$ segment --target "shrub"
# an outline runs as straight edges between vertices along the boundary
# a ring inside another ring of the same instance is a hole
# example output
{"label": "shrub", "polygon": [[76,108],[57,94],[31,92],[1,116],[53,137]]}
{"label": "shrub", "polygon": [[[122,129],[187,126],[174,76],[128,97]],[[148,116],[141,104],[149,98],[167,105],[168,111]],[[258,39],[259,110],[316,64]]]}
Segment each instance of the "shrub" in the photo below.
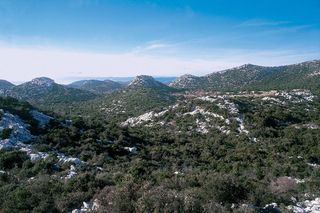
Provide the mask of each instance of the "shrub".
{"label": "shrub", "polygon": [[4,130],[3,128],[1,135],[1,139],[3,140],[7,139],[11,136],[12,130],[11,128],[5,128]]}
{"label": "shrub", "polygon": [[0,151],[0,169],[5,169],[3,170],[11,169],[15,167],[21,168],[24,162],[25,161],[29,159],[26,153],[25,152],[15,151]]}
{"label": "shrub", "polygon": [[212,177],[210,177],[208,181],[204,186],[205,199],[210,200],[212,199],[218,203],[228,204],[237,203],[246,199],[248,195],[249,191],[244,185],[242,185],[239,179],[228,175],[221,175],[217,174],[216,176]]}

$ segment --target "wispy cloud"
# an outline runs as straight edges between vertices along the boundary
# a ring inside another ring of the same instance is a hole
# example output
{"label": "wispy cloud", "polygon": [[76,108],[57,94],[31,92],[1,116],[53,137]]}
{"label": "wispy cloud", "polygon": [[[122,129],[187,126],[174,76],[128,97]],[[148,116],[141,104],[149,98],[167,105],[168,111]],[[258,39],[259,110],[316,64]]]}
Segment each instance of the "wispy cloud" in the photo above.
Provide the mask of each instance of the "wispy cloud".
{"label": "wispy cloud", "polygon": [[172,50],[176,44],[171,43],[159,40],[155,41],[153,41],[147,42],[139,46],[135,47],[132,51],[133,54],[147,54],[161,51],[162,52],[167,52]]}
{"label": "wispy cloud", "polygon": [[147,45],[144,49],[147,50],[161,49],[164,48],[171,46],[170,45],[163,43],[155,43]]}
{"label": "wispy cloud", "polygon": [[261,36],[272,36],[281,34],[285,35],[289,35],[293,33],[303,32],[311,29],[314,25],[308,24],[310,25],[302,25],[286,26],[276,27],[265,29],[259,32],[255,33],[255,35],[256,37]]}

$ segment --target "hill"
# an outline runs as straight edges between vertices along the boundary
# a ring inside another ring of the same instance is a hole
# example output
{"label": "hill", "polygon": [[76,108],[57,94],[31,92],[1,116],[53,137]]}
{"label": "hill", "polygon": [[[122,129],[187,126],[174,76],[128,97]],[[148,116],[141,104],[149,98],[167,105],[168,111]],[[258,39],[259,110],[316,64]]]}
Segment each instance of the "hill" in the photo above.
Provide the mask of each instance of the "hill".
{"label": "hill", "polygon": [[101,80],[83,80],[81,81],[77,81],[72,83],[68,85],[70,87],[79,89],[91,92],[97,94],[106,94],[120,89],[123,88],[123,85],[117,82],[116,82],[109,80],[99,81]]}
{"label": "hill", "polygon": [[170,83],[169,86],[176,88],[185,89],[193,89],[200,88],[205,81],[203,78],[187,74],[183,75],[178,78]]}
{"label": "hill", "polygon": [[64,104],[78,101],[82,101],[91,99],[97,96],[92,93],[87,91],[79,90],[81,89],[70,88],[66,86],[55,83],[53,79],[42,77],[40,78],[36,78],[28,82],[13,87],[5,92],[5,96],[10,96],[16,98],[20,100],[24,100],[29,102],[32,104],[45,107],[56,104]]}
{"label": "hill", "polygon": [[182,76],[169,85],[176,88],[191,89],[211,90],[220,91],[256,90],[288,89],[317,89],[320,84],[320,76],[319,72],[320,66],[320,60],[316,60],[312,61],[309,61],[297,64],[274,67],[256,66],[258,65],[247,64],[242,66],[213,73],[206,76],[199,77],[189,76]]}
{"label": "hill", "polygon": [[153,89],[167,92],[174,91],[174,89],[160,82],[155,80],[153,77],[145,75],[141,75],[136,77],[129,83],[129,84],[127,88],[132,90],[139,89],[144,89],[142,88],[149,89]]}
{"label": "hill", "polygon": [[5,80],[1,80],[0,78],[0,90],[3,89],[9,89],[13,87],[15,85],[10,82]]}

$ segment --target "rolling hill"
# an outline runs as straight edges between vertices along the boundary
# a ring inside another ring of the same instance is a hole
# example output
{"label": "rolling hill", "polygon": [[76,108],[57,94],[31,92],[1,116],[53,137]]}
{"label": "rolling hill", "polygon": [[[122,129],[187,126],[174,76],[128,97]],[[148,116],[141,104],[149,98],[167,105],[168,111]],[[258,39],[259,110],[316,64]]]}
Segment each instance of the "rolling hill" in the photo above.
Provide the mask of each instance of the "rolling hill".
{"label": "rolling hill", "polygon": [[32,104],[40,106],[45,106],[62,103],[64,104],[79,101],[83,101],[91,99],[97,96],[91,92],[80,90],[81,89],[70,88],[66,86],[55,83],[54,80],[44,77],[39,77],[41,78],[36,78],[30,81],[13,87],[7,90],[4,95],[13,97],[22,100],[30,102]]}
{"label": "rolling hill", "polygon": [[296,64],[283,66],[272,67],[268,67],[249,64],[242,65],[242,66],[213,73],[202,77],[188,76],[184,75],[171,83],[170,86],[183,89],[198,89],[205,90],[226,91],[249,90],[260,90],[283,89],[317,89],[320,84],[320,60],[315,60]]}
{"label": "rolling hill", "polygon": [[69,87],[83,90],[91,92],[97,94],[107,94],[123,88],[123,85],[117,82],[116,82],[109,80],[99,81],[101,80],[80,80],[82,81],[77,81],[72,83],[68,85]]}

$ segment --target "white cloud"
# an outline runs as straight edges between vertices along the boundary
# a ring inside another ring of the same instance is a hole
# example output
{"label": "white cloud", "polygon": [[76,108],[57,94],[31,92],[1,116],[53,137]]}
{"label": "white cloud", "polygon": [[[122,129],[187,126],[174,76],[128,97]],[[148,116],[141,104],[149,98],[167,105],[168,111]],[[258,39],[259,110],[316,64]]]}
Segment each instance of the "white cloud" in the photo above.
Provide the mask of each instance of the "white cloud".
{"label": "white cloud", "polygon": [[156,44],[151,44],[145,47],[146,50],[160,49],[163,48],[170,46],[169,45],[161,43],[154,43]]}
{"label": "white cloud", "polygon": [[108,54],[103,54],[88,52],[73,51],[60,49],[44,48],[32,48],[10,47],[0,44],[0,79],[6,79],[14,82],[31,80],[33,78],[41,76],[46,76],[58,80],[58,82],[67,83],[60,79],[66,79],[71,76],[82,77],[110,77],[115,76],[119,77],[128,76],[133,76],[143,74],[158,76],[176,76],[187,73],[198,75],[203,75],[211,72],[233,67],[246,63],[251,63],[263,65],[277,65],[294,63],[311,59],[319,58],[319,52],[312,53],[298,53],[294,51],[279,51],[275,50],[271,51],[230,50],[216,50],[215,54],[211,56],[194,58],[173,57],[165,56],[153,56],[145,54],[128,53]]}
{"label": "white cloud", "polygon": [[158,52],[164,52],[173,50],[175,46],[175,44],[173,44],[162,41],[158,40],[160,41],[151,41],[144,44],[140,46],[135,47],[132,52],[134,54],[148,54]]}

